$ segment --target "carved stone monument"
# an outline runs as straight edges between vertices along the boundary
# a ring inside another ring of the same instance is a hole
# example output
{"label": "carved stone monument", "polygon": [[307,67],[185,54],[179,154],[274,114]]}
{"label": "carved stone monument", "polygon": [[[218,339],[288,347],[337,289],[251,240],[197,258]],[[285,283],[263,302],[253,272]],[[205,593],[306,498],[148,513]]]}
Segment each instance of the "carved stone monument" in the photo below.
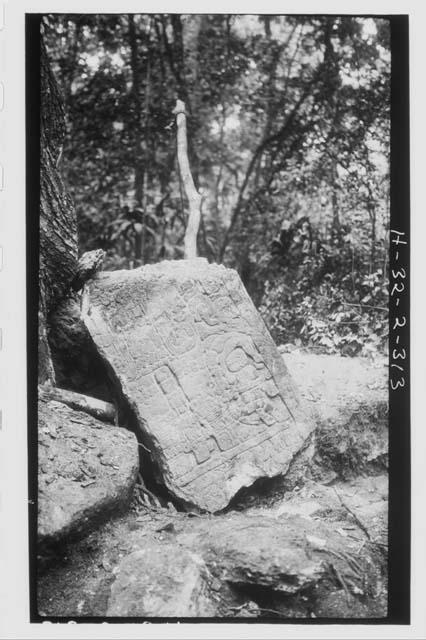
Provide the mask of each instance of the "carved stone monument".
{"label": "carved stone monument", "polygon": [[219,265],[209,265],[204,258],[190,260],[168,261],[132,270],[100,273],[86,288],[83,300],[83,319],[100,353],[113,369],[124,394],[137,416],[143,442],[147,446],[162,475],[163,482],[174,495],[189,504],[211,511],[223,509],[238,491],[261,477],[270,477],[285,473],[293,457],[303,445],[313,426],[303,413],[283,360],[236,272]]}

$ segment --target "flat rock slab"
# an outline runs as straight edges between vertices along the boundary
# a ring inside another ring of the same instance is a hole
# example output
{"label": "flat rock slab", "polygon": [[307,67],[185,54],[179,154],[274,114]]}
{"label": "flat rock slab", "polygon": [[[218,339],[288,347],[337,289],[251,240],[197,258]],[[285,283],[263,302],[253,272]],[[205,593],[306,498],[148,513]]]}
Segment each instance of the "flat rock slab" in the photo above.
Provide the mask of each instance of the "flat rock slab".
{"label": "flat rock slab", "polygon": [[113,369],[125,396],[136,413],[143,440],[150,450],[166,485],[174,495],[189,504],[211,511],[221,510],[242,487],[251,485],[256,479],[285,473],[293,457],[302,447],[313,428],[313,423],[304,415],[283,360],[236,272],[219,265],[210,265],[203,259],[161,262],[130,271],[119,271],[99,274],[87,287],[84,295],[82,317],[100,353]]}
{"label": "flat rock slab", "polygon": [[105,424],[85,413],[73,410],[60,402],[44,399],[41,391],[39,402],[39,447],[38,536],[40,542],[54,542],[66,536],[89,529],[97,520],[102,520],[112,512],[122,509],[130,499],[135,483],[139,465],[138,445],[135,436],[127,430]]}

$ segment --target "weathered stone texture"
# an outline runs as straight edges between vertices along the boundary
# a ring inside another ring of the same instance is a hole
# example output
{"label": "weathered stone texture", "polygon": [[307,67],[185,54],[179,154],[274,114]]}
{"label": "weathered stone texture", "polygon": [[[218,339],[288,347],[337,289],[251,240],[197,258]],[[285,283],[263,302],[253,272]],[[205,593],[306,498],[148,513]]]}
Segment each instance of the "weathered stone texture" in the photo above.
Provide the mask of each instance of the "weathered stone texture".
{"label": "weathered stone texture", "polygon": [[[277,519],[271,511],[267,516],[247,513],[231,513],[206,519],[200,518],[180,534],[177,539],[181,546],[188,548],[203,558],[206,565],[216,578],[234,586],[256,586],[266,588],[289,597],[305,594],[311,589],[310,602],[313,611],[322,603],[322,599],[343,587],[342,579],[348,591],[355,596],[375,595],[381,590],[381,563],[374,561],[374,548],[369,545],[365,534],[356,528],[352,529],[354,537],[350,537],[342,527],[347,525],[347,519],[337,519],[333,522],[323,521],[319,518],[303,517],[297,514],[281,514]],[[365,542],[366,548],[360,555],[360,540]],[[336,581],[336,574],[342,578]],[[384,616],[383,607],[380,615]]]}
{"label": "weathered stone texture", "polygon": [[117,568],[117,577],[111,588],[111,593],[108,601],[107,616],[130,617],[210,617],[216,615],[216,606],[209,587],[209,573],[201,558],[183,548],[177,555],[174,544],[151,544],[145,549],[135,551],[123,559]]}
{"label": "weathered stone texture", "polygon": [[76,534],[89,529],[97,521],[124,507],[131,497],[139,465],[138,447],[135,436],[127,430],[102,423],[85,413],[73,410],[61,403],[45,398],[41,389],[39,402],[38,461],[39,470],[38,489],[38,538],[41,543],[55,542],[71,534]]}
{"label": "weathered stone texture", "polygon": [[164,482],[175,495],[188,503],[213,511],[224,508],[241,487],[251,485],[257,478],[285,473],[294,455],[302,446],[314,426],[303,414],[286,368],[272,339],[243,286],[236,272],[219,265],[209,265],[204,258],[186,261],[164,262],[130,271],[121,271],[99,274],[86,289],[83,302],[83,318],[99,351],[112,367],[121,384],[123,392],[137,413],[141,430],[162,473]]}
{"label": "weathered stone texture", "polygon": [[285,361],[292,377],[300,390],[301,398],[313,412],[316,426],[316,455],[315,460],[327,473],[330,479],[332,473],[345,479],[355,477],[361,473],[382,472],[387,469],[388,459],[388,362],[371,364],[366,359],[293,352],[285,354]]}

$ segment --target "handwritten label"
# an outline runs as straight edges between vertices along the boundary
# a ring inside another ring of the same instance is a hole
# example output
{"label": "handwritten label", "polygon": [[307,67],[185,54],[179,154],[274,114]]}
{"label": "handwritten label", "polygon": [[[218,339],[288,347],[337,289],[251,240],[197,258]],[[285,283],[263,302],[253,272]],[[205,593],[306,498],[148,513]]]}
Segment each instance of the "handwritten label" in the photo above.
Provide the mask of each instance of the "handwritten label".
{"label": "handwritten label", "polygon": [[391,269],[390,278],[390,304],[395,311],[395,316],[391,327],[390,340],[390,383],[392,391],[405,387],[406,382],[404,376],[406,365],[407,352],[403,343],[404,337],[404,332],[400,331],[407,325],[407,316],[398,313],[398,308],[402,309],[405,305],[402,304],[406,290],[406,280],[407,274],[405,266],[407,262],[408,250],[408,244],[405,238],[405,232],[395,230],[391,230],[391,253],[393,253],[395,268]]}

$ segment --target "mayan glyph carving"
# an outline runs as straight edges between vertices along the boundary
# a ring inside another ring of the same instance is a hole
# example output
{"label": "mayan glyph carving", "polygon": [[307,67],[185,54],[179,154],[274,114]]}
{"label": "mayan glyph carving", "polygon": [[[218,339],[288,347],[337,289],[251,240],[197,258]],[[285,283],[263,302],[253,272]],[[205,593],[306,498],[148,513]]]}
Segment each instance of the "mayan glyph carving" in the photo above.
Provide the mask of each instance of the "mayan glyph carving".
{"label": "mayan glyph carving", "polygon": [[303,413],[281,356],[235,271],[216,265],[210,265],[202,258],[149,265],[135,270],[102,273],[86,288],[83,304],[84,320],[100,352],[112,367],[121,384],[123,392],[136,412],[142,435],[161,471],[164,483],[174,495],[188,503],[212,511],[224,508],[239,489],[262,477],[284,473],[312,430],[312,425]]}

